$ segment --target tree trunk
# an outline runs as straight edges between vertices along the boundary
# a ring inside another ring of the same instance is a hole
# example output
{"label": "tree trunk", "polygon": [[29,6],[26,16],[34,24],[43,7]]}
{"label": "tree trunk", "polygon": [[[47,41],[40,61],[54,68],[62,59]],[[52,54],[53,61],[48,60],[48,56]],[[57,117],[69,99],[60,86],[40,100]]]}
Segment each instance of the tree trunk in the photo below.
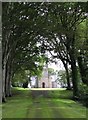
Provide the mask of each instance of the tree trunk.
{"label": "tree trunk", "polygon": [[84,68],[82,61],[82,57],[80,55],[78,58],[78,62],[80,73],[82,80],[83,83],[87,85],[88,85],[88,81],[86,77],[86,70]]}
{"label": "tree trunk", "polygon": [[71,54],[71,66],[72,72],[72,76],[73,90],[73,98],[76,99],[78,98],[78,75],[77,70],[76,61],[73,54],[72,56]]}
{"label": "tree trunk", "polygon": [[11,89],[11,82],[9,77],[8,88],[8,96],[11,97],[12,96]]}
{"label": "tree trunk", "polygon": [[66,69],[66,71],[67,83],[68,86],[67,87],[68,90],[71,90],[71,86],[70,81],[68,69]]}
{"label": "tree trunk", "polygon": [[11,90],[10,92],[11,88],[11,84],[10,79],[11,81],[10,77],[11,79],[11,64],[9,59],[6,64],[6,68],[5,77],[5,96],[7,97],[11,96]]}
{"label": "tree trunk", "polygon": [[2,102],[6,102],[5,91],[5,72],[6,68],[5,67],[7,66],[4,65],[2,72]]}
{"label": "tree trunk", "polygon": [[[74,30],[72,34],[72,35],[67,37],[67,38],[69,42],[67,45],[67,50],[70,57],[70,61],[72,73],[72,77],[73,91],[73,99],[78,100],[78,73],[76,63],[76,55],[75,51],[76,53],[75,48],[75,35]],[[70,43],[70,44],[69,45],[69,43]]]}
{"label": "tree trunk", "polygon": [[[2,46],[1,37],[1,33],[0,35],[0,95],[1,97],[2,96],[1,98],[0,96],[0,104],[1,102],[2,104],[2,100],[3,94],[3,75],[2,66],[3,68],[2,63]],[[1,8],[1,1],[0,3],[0,10]],[[0,25],[0,32],[1,30],[1,23]]]}
{"label": "tree trunk", "polygon": [[38,77],[36,77],[36,88],[38,88]]}
{"label": "tree trunk", "polygon": [[5,78],[5,96],[8,97],[9,96],[8,93],[8,78],[9,76],[8,72],[9,74],[8,63],[7,61],[6,65]]}
{"label": "tree trunk", "polygon": [[70,81],[68,68],[67,63],[65,64],[64,65],[66,72],[67,84],[67,89],[70,90],[71,90],[71,86]]}

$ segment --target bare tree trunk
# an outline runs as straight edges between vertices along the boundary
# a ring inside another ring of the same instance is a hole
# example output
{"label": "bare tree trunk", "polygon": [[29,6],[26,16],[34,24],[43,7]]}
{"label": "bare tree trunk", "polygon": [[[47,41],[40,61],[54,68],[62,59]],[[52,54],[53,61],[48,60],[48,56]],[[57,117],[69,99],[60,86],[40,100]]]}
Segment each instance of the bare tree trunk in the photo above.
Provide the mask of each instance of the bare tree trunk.
{"label": "bare tree trunk", "polygon": [[7,80],[6,85],[6,91],[7,97],[11,97],[11,64],[9,59],[8,66],[8,67],[7,71],[8,69],[7,73],[7,77],[6,82]]}
{"label": "bare tree trunk", "polygon": [[78,63],[81,76],[82,80],[83,83],[87,85],[88,85],[88,81],[86,77],[86,73],[87,74],[83,64],[82,61],[82,57],[80,55],[78,58]]}
{"label": "bare tree trunk", "polygon": [[6,82],[6,97],[12,96],[10,94],[10,86],[11,88],[10,83],[10,75],[8,71]]}
{"label": "bare tree trunk", "polygon": [[67,89],[70,90],[71,90],[71,87],[69,74],[68,67],[67,63],[64,63],[64,68],[65,66],[66,73],[67,85]]}
{"label": "bare tree trunk", "polygon": [[10,96],[9,90],[10,88],[9,89],[10,85],[10,71],[11,73],[10,69],[10,65],[8,61],[7,61],[6,65],[5,76],[5,96],[8,97]]}
{"label": "bare tree trunk", "polygon": [[36,88],[38,88],[38,77],[36,77]]}
{"label": "bare tree trunk", "polygon": [[8,87],[8,96],[11,97],[12,96],[11,89],[11,83],[10,74],[9,76]]}
{"label": "bare tree trunk", "polygon": [[9,74],[8,63],[7,61],[6,65],[5,78],[5,96],[8,97],[9,96],[8,93],[8,82],[9,78],[8,80]]}
{"label": "bare tree trunk", "polygon": [[[4,73],[2,72],[2,42],[1,42],[1,23],[0,23],[0,96],[2,96],[3,95],[3,91],[2,88],[4,87],[2,86],[3,84],[2,82],[3,82],[3,77],[2,74]],[[0,103],[2,103],[2,97],[0,97]],[[0,2],[0,10],[1,10],[1,5],[2,3]],[[1,108],[1,105],[0,108]],[[1,14],[0,14],[1,15]],[[0,17],[1,17],[1,16]]]}
{"label": "bare tree trunk", "polygon": [[11,69],[12,71],[11,67],[12,61],[9,65],[9,71],[8,84],[8,94],[10,98],[12,96],[11,89],[11,77],[12,79],[11,72],[12,74]]}
{"label": "bare tree trunk", "polygon": [[5,91],[5,74],[6,66],[4,65],[2,73],[2,102],[6,102]]}
{"label": "bare tree trunk", "polygon": [[76,61],[73,54],[74,54],[74,52],[71,56],[71,66],[72,72],[72,76],[73,90],[73,98],[76,99],[78,98],[78,74],[77,70]]}
{"label": "bare tree trunk", "polygon": [[72,73],[72,77],[73,91],[73,99],[78,99],[78,94],[79,96],[78,91],[78,73],[76,63],[76,56],[75,51],[76,53],[75,48],[75,34],[73,31],[73,34],[69,37],[70,36],[67,37],[69,42],[71,43],[69,44],[68,42],[67,46],[67,50],[70,57],[70,61]]}

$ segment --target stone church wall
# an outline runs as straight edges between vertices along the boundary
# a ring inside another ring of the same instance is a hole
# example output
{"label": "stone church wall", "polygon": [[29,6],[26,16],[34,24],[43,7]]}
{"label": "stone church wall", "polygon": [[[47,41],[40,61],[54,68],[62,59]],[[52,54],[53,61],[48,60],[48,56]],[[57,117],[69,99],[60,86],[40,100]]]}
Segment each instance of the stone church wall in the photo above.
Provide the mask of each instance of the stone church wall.
{"label": "stone church wall", "polygon": [[48,65],[44,66],[43,73],[42,72],[42,77],[38,82],[38,87],[41,88],[52,88],[52,84],[51,80],[48,76],[48,66],[46,66]]}

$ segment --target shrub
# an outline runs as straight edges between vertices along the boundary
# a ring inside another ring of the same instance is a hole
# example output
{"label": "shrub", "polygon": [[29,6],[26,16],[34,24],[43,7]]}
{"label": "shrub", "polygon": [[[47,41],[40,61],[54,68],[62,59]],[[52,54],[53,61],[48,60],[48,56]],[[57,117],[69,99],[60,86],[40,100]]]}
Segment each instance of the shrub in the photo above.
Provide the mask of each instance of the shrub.
{"label": "shrub", "polygon": [[86,85],[81,83],[79,86],[79,99],[82,103],[88,107],[88,86]]}

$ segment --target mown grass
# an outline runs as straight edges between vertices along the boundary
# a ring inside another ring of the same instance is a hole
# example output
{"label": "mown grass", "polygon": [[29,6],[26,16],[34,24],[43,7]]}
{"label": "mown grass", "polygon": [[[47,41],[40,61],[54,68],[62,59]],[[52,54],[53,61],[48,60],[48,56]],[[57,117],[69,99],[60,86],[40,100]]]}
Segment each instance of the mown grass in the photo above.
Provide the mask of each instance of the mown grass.
{"label": "mown grass", "polygon": [[37,98],[33,98],[31,94],[31,90],[27,89],[20,88],[16,88],[14,89],[13,90],[13,97],[9,98],[8,97],[7,103],[3,103],[3,115],[2,113],[3,118],[86,118],[86,107],[83,106],[77,102],[71,100],[72,96],[72,92],[64,89],[50,90],[48,92],[48,97],[40,96],[35,97]]}
{"label": "mown grass", "polygon": [[30,94],[30,93],[29,89],[17,88],[15,88],[12,90],[13,96],[9,98],[7,98],[7,102],[5,103],[3,103],[2,110],[2,117],[5,118],[25,118],[26,116],[26,112],[28,108],[27,108],[31,103],[32,105],[32,101],[30,96],[29,98]]}

